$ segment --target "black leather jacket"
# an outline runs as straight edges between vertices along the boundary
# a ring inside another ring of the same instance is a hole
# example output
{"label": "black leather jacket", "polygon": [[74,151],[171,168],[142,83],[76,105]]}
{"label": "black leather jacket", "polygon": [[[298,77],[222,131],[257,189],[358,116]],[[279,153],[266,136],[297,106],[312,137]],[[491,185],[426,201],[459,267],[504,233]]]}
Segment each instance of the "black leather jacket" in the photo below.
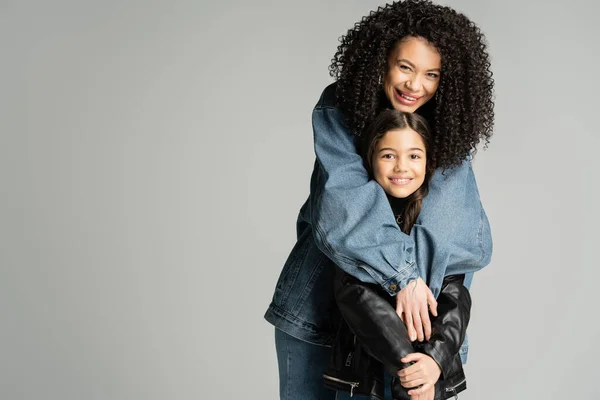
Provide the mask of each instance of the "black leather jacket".
{"label": "black leather jacket", "polygon": [[387,369],[394,378],[392,382],[393,399],[410,399],[406,389],[402,387],[396,375],[397,371],[408,366],[399,360],[410,353],[421,352],[430,356],[440,365],[442,373],[435,387],[435,399],[447,399],[466,389],[466,381],[459,354],[460,347],[464,339],[470,316],[471,302],[470,294],[463,284],[465,275],[448,276],[444,280],[441,292],[438,298],[438,317],[430,316],[432,323],[432,334],[429,341],[411,343],[405,326],[396,313],[394,304],[395,300],[376,285],[366,284],[347,274],[337,267],[334,289],[337,302],[343,318],[333,344],[330,364],[324,376],[325,385],[330,388],[368,396],[378,399],[383,399],[384,390],[383,379],[383,368]]}

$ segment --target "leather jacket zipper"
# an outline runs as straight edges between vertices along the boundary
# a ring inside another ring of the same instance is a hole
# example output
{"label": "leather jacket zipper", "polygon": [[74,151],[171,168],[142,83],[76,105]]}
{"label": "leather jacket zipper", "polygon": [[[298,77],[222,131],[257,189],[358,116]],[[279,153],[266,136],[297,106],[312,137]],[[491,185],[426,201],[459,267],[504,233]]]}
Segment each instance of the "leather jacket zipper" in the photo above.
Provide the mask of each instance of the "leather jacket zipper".
{"label": "leather jacket zipper", "polygon": [[446,387],[445,390],[447,393],[452,392],[454,397],[457,399],[458,399],[458,395],[456,392],[456,388],[465,383],[466,381],[466,379],[462,379],[462,380],[451,387]]}
{"label": "leather jacket zipper", "polygon": [[350,397],[353,397],[353,392],[355,388],[359,386],[359,382],[354,382],[342,380],[325,374],[322,376],[326,379],[336,382],[345,384],[350,385]]}

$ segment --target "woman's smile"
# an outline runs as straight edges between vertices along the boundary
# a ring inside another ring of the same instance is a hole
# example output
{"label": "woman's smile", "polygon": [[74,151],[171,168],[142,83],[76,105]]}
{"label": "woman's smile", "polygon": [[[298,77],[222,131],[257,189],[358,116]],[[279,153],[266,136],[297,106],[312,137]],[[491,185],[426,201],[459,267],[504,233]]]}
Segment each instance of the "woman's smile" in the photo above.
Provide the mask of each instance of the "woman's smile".
{"label": "woman's smile", "polygon": [[422,96],[418,96],[410,95],[409,94],[398,89],[395,89],[394,94],[395,97],[398,102],[407,106],[412,106],[416,104],[420,100]]}

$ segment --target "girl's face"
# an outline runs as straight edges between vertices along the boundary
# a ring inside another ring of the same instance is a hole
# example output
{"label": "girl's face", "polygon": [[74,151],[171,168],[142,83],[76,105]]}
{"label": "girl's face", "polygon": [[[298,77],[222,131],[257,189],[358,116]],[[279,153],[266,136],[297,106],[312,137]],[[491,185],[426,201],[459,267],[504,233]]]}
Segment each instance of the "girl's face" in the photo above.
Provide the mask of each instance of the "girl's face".
{"label": "girl's face", "polygon": [[410,128],[387,131],[374,148],[372,163],[374,178],[388,195],[398,198],[405,198],[412,194],[423,184],[426,174],[426,152],[425,145],[420,135]]}
{"label": "girl's face", "polygon": [[441,69],[441,57],[437,49],[423,38],[410,36],[404,39],[395,46],[388,59],[388,69],[383,84],[384,91],[394,109],[406,112],[414,112],[433,97],[439,84]]}

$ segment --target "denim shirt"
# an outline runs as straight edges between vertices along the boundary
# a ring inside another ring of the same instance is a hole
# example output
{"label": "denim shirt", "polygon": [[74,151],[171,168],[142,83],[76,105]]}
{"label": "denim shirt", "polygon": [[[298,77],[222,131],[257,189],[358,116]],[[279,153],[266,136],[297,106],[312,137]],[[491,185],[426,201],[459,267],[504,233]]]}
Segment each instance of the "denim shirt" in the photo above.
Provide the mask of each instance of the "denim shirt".
{"label": "denim shirt", "polygon": [[[334,263],[346,272],[365,282],[378,284],[391,295],[395,295],[412,280],[420,276],[425,280],[435,296],[439,295],[444,275],[465,274],[465,286],[469,288],[474,272],[489,264],[492,251],[492,239],[488,220],[481,203],[469,156],[460,166],[444,171],[437,170],[431,179],[429,193],[424,199],[422,209],[409,236],[400,231],[384,191],[376,181],[370,180],[361,156],[356,151],[355,140],[344,123],[342,111],[336,106],[335,83],[325,89],[313,111],[312,117],[316,158],[311,180],[309,197],[301,208],[297,223],[297,241],[284,266],[277,283],[272,301],[265,315],[266,319],[276,327],[299,339],[319,345],[330,345],[339,319],[333,295]],[[468,346],[466,339],[461,350],[461,358],[466,361]]]}

